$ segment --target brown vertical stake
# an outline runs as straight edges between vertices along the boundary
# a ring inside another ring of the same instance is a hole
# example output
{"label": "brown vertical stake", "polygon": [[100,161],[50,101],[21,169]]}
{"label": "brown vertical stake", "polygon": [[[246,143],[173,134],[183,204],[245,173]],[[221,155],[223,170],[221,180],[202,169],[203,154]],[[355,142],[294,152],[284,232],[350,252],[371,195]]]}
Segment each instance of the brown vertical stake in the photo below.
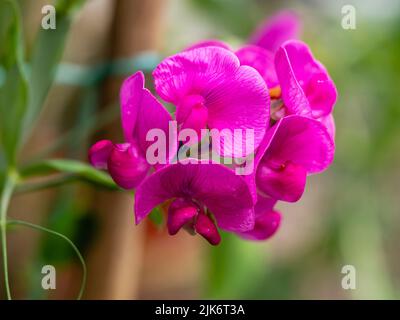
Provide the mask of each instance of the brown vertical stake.
{"label": "brown vertical stake", "polygon": [[[97,191],[93,198],[99,218],[100,223],[98,233],[87,260],[88,266],[88,280],[85,299],[133,299],[138,295],[139,276],[141,271],[144,231],[144,226],[135,227],[133,212],[133,196],[126,193],[114,193]],[[110,45],[112,58],[132,57],[135,53],[145,50],[157,49],[160,32],[161,15],[167,0],[117,0],[115,4],[114,27]],[[117,100],[122,79],[114,77],[107,80],[103,88],[103,105],[108,105],[112,102]],[[120,121],[107,128],[106,137],[102,132],[102,137],[122,142],[122,138]],[[127,70],[127,74],[133,71]]]}

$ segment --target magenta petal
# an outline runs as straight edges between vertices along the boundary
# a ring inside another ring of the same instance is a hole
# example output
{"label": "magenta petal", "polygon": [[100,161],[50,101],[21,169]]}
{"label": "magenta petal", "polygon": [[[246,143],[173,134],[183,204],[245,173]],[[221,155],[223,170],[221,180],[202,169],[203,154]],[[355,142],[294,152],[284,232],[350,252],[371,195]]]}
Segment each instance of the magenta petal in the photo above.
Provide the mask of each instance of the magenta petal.
{"label": "magenta petal", "polygon": [[289,114],[303,115],[304,116],[312,117],[312,112],[310,104],[305,93],[303,89],[297,80],[296,76],[293,70],[290,65],[289,59],[284,51],[281,47],[275,55],[275,63],[276,71],[279,81],[281,89],[281,94],[286,108]]}
{"label": "magenta petal", "polygon": [[[169,160],[175,156],[177,148],[177,138],[172,131],[174,136],[170,137],[169,124],[172,118],[168,111],[164,108],[148,90],[144,89],[142,97],[141,114],[137,120],[137,136],[140,147],[144,154],[149,146],[155,142],[153,141],[148,141],[146,137],[150,130],[158,129],[165,133],[166,141],[166,152],[168,153],[162,155],[162,159]],[[160,152],[164,152],[163,150],[159,150]]]}
{"label": "magenta petal", "polygon": [[212,245],[217,245],[221,242],[221,237],[215,224],[210,217],[202,212],[200,212],[197,217],[196,223],[195,223],[194,227],[196,232],[201,235]]}
{"label": "magenta petal", "polygon": [[204,105],[205,101],[203,97],[199,95],[189,95],[184,98],[181,104],[177,106],[176,118],[182,129],[189,128],[195,130],[197,134],[197,138],[200,139],[201,135],[201,129],[206,128],[208,119],[208,108]]}
{"label": "magenta petal", "polygon": [[266,20],[256,31],[251,37],[249,43],[262,47],[272,52],[274,52],[278,49],[281,44],[290,39],[297,39],[300,33],[301,25],[300,21],[298,17],[294,12],[288,11],[281,11],[272,17]]}
{"label": "magenta petal", "polygon": [[275,62],[276,72],[281,86],[282,94],[282,98],[288,111],[292,114],[311,116],[315,118],[325,116],[331,113],[337,98],[337,90],[325,67],[317,60],[313,56],[307,45],[299,41],[292,40],[286,42],[280,47],[275,56]]}
{"label": "magenta petal", "polygon": [[261,240],[265,240],[269,238],[275,234],[279,227],[281,222],[281,213],[274,211],[269,211],[257,217],[256,220],[255,226],[253,230],[242,233],[238,235],[245,239],[258,241]]}
{"label": "magenta petal", "polygon": [[255,213],[256,217],[265,213],[266,212],[272,211],[277,202],[277,200],[269,197],[261,196],[263,195],[258,195],[256,204],[255,205]]}
{"label": "magenta petal", "polygon": [[218,146],[217,151],[226,156],[241,156],[249,154],[256,148],[263,138],[269,119],[269,94],[265,82],[256,70],[247,66],[241,66],[237,56],[230,51],[217,47],[206,47],[183,52],[165,59],[155,70],[153,74],[157,91],[162,98],[179,106],[189,96],[202,96],[204,100],[204,105],[208,110],[208,127],[212,129],[227,130],[232,134],[234,129],[242,130],[247,129],[254,130],[254,147],[249,150],[244,149],[246,138],[244,133],[242,140],[234,144],[227,142]]}
{"label": "magenta petal", "polygon": [[281,219],[281,214],[273,209],[277,201],[269,197],[265,197],[261,195],[258,195],[257,204],[256,202],[255,208],[256,220],[254,228],[252,230],[242,233],[237,234],[245,239],[252,240],[265,240],[272,236],[276,232],[279,227]]}
{"label": "magenta petal", "polygon": [[[137,72],[132,76],[125,80],[121,89],[121,112],[122,124],[126,141],[132,143],[137,143],[141,151],[145,156],[148,147],[155,142],[147,141],[146,137],[149,131],[153,129],[160,129],[166,134],[167,150],[169,150],[169,123],[172,119],[171,115],[151,93],[148,89],[144,88],[144,76],[142,72]],[[165,161],[175,155],[177,147],[176,142],[176,137],[172,137],[171,155],[165,154]]]}
{"label": "magenta petal", "polygon": [[[322,71],[318,73],[314,73],[308,80],[307,84],[305,85],[304,90],[311,107],[313,117],[316,118],[329,115],[332,111],[337,98],[337,91],[335,86],[332,80],[329,76],[327,72],[322,70]],[[321,67],[321,69],[325,67]]]}
{"label": "magenta petal", "polygon": [[136,120],[140,111],[141,103],[141,99],[144,86],[144,75],[142,72],[138,72],[133,75],[127,78],[123,83],[120,90],[121,116],[122,126],[126,143],[127,142],[132,142],[134,139],[134,131],[136,124]]}
{"label": "magenta petal", "polygon": [[128,143],[123,144],[117,144],[113,149],[108,160],[108,170],[111,176],[116,183],[121,187],[125,189],[133,189],[144,179],[148,172],[150,167],[145,158],[141,154],[137,147]]}
{"label": "magenta petal", "polygon": [[274,59],[274,55],[270,52],[264,48],[253,45],[248,45],[239,49],[236,54],[240,61],[241,65],[245,65],[250,66],[256,69],[267,83],[268,88],[274,88],[279,84],[275,70]]}
{"label": "magenta petal", "polygon": [[261,163],[257,171],[256,182],[258,189],[267,195],[275,199],[290,202],[295,202],[300,199],[304,191],[306,183],[307,171],[302,166],[289,162],[288,162],[279,168],[271,168],[267,163]]}
{"label": "magenta petal", "polygon": [[199,209],[193,202],[182,199],[175,199],[170,205],[168,211],[168,219],[167,221],[168,231],[170,235],[174,235],[186,224],[193,220],[198,213]]}
{"label": "magenta petal", "polygon": [[184,50],[186,51],[195,49],[199,48],[208,47],[219,47],[227,50],[232,51],[229,45],[224,42],[219,40],[212,39],[210,40],[199,41],[199,42],[193,44]]}
{"label": "magenta petal", "polygon": [[253,228],[254,224],[254,218],[253,199],[247,184],[241,176],[236,175],[234,171],[220,164],[201,162],[196,163],[190,163],[185,165],[180,163],[169,165],[155,172],[144,180],[137,189],[135,195],[135,215],[137,224],[147,216],[153,208],[169,199],[178,198],[183,198],[193,200],[206,206],[214,216],[219,227],[228,231],[246,231]]}
{"label": "magenta petal", "polygon": [[176,115],[176,119],[179,124],[180,124],[184,123],[186,119],[190,116],[191,113],[193,108],[199,105],[200,106],[204,106],[205,99],[200,95],[186,95],[180,102],[177,106]]}
{"label": "magenta petal", "polygon": [[93,166],[98,169],[107,169],[107,162],[113,148],[113,144],[111,141],[107,140],[101,140],[96,143],[90,148],[89,153],[89,160],[92,165]]}
{"label": "magenta petal", "polygon": [[325,126],[319,121],[305,117],[299,116],[287,116],[281,120],[268,131],[260,149],[259,153],[263,155],[261,162],[273,163],[277,166],[284,164],[288,161],[304,167],[308,173],[316,173],[325,170],[333,161],[335,149],[334,142]]}
{"label": "magenta petal", "polygon": [[198,94],[205,97],[216,84],[223,82],[228,75],[234,75],[240,64],[236,56],[230,51],[217,47],[203,47],[179,53],[175,55],[168,57],[161,62],[153,72],[156,90],[159,95],[166,101],[179,105],[182,99],[188,95]]}
{"label": "magenta petal", "polygon": [[335,140],[335,136],[336,130],[334,118],[332,114],[328,114],[330,115],[318,119],[327,129],[329,133],[333,140]]}

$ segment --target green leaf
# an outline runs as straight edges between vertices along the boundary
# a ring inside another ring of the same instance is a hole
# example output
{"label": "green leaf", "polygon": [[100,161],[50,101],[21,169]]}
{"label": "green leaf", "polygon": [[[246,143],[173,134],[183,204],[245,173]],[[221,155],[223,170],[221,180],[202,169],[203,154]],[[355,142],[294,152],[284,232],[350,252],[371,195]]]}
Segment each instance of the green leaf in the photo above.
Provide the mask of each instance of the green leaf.
{"label": "green leaf", "polygon": [[25,129],[26,127],[25,137],[28,135],[30,130],[35,122],[41,111],[49,90],[54,81],[58,65],[62,57],[67,36],[72,20],[72,13],[85,1],[79,0],[66,1],[64,0],[58,0],[55,5],[56,11],[56,29],[40,29],[34,48],[30,63],[31,71],[30,69],[29,86],[31,95],[29,102],[27,115],[25,119]]}
{"label": "green leaf", "polygon": [[8,166],[15,166],[17,148],[20,141],[24,115],[26,110],[28,90],[26,77],[24,72],[23,63],[23,43],[21,31],[21,21],[19,11],[15,1],[7,0],[0,0],[0,67],[2,75],[0,86],[0,136],[1,148]]}
{"label": "green leaf", "polygon": [[75,175],[80,178],[89,182],[101,185],[108,188],[117,189],[116,185],[110,177],[109,175],[104,172],[98,170],[94,168],[88,164],[78,161],[74,160],[56,159],[51,159],[49,160],[45,160],[36,164],[30,166],[21,170],[21,177],[24,178],[32,176],[56,173],[59,172],[71,174]]}

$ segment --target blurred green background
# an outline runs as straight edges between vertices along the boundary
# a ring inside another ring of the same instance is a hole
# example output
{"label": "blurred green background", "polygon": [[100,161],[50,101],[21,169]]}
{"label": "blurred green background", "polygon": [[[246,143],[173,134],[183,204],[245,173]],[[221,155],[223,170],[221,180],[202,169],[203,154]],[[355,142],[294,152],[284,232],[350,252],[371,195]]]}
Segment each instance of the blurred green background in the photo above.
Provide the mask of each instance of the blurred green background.
{"label": "blurred green background", "polygon": [[[164,56],[178,51],[192,43],[205,38],[218,38],[237,46],[244,43],[256,26],[267,17],[282,9],[291,9],[298,13],[303,23],[302,40],[309,44],[314,54],[328,69],[338,88],[339,96],[334,113],[336,124],[336,154],[334,164],[321,175],[310,177],[304,197],[299,203],[277,206],[283,214],[282,226],[274,237],[264,243],[251,243],[224,233],[222,244],[215,248],[208,247],[200,240],[184,235],[167,238],[165,228],[149,225],[134,227],[131,215],[121,221],[129,230],[122,231],[115,220],[119,219],[118,204],[106,214],[93,204],[115,192],[96,186],[68,184],[52,189],[52,195],[38,193],[36,201],[46,203],[29,207],[32,200],[16,196],[11,207],[11,215],[33,220],[67,235],[78,245],[88,263],[88,288],[86,298],[124,298],[301,299],[400,299],[400,104],[399,99],[400,77],[400,2],[396,0],[374,1],[351,0],[341,1],[182,0],[155,1],[154,8],[138,5],[138,34],[144,34],[152,28],[158,29],[157,45],[149,45],[151,52]],[[111,123],[118,123],[118,106],[112,86],[104,80],[111,75],[106,67],[113,37],[105,29],[130,34],[127,30],[117,28],[111,20],[113,1],[93,0],[78,4],[70,13],[72,28],[44,42],[44,52],[51,53],[58,40],[68,36],[62,59],[64,71],[45,100],[38,98],[45,106],[35,130],[37,138],[27,142],[20,156],[21,165],[40,159],[53,157],[85,161],[87,149],[96,137],[108,138],[112,135],[120,136],[120,132],[107,131]],[[43,236],[20,229],[9,231],[10,268],[12,287],[17,298],[72,298],[80,280],[80,268],[73,251],[66,245],[50,236]],[[21,0],[27,61],[34,61],[36,32],[41,16],[38,10],[45,1],[34,4]],[[43,264],[55,264],[60,272],[61,285],[49,295],[38,285],[42,276],[40,269]],[[342,29],[342,7],[349,4],[356,8],[356,30]],[[356,270],[356,290],[344,290],[341,285],[344,265],[353,265]],[[86,77],[84,82],[70,86],[65,79],[77,69],[83,68]],[[151,66],[151,61],[138,61],[126,74],[138,67]],[[116,229],[112,236],[104,236],[107,228]],[[107,90],[113,91],[112,98],[103,97]],[[143,51],[147,47],[139,45],[133,51]],[[130,58],[121,48],[120,57]],[[129,200],[128,208],[132,207],[132,196],[126,196]],[[98,267],[105,261],[106,272]],[[147,25],[149,17],[157,22]],[[20,213],[28,207],[33,212]],[[90,61],[88,71],[82,67]],[[45,70],[48,58],[43,58]],[[48,92],[39,86],[36,90]],[[33,79],[39,83],[47,80]],[[63,0],[57,4],[62,8]]]}

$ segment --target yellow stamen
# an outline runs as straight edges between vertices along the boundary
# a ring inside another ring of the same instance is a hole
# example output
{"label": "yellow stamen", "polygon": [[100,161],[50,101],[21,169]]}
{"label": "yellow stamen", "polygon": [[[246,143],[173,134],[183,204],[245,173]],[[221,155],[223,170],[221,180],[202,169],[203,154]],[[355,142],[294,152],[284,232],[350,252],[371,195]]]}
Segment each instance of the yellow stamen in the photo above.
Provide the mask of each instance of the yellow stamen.
{"label": "yellow stamen", "polygon": [[279,99],[281,96],[281,88],[279,85],[275,87],[270,89],[269,92],[271,100],[272,99]]}

